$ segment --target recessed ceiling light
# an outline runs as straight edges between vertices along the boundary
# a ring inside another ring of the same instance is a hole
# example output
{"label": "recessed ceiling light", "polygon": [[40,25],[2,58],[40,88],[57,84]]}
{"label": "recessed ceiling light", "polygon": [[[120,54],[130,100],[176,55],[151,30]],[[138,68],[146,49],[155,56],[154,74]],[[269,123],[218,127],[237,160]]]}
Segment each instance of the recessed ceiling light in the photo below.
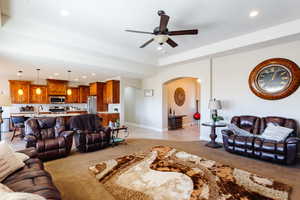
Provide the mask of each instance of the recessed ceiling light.
{"label": "recessed ceiling light", "polygon": [[254,17],[258,16],[259,12],[260,11],[254,10],[250,12],[249,15],[250,18],[254,18]]}
{"label": "recessed ceiling light", "polygon": [[96,73],[93,73],[90,75],[95,76],[96,76]]}
{"label": "recessed ceiling light", "polygon": [[54,73],[54,76],[59,76],[59,73]]}
{"label": "recessed ceiling light", "polygon": [[85,75],[83,75],[82,78],[85,79],[88,77]]}
{"label": "recessed ceiling light", "polygon": [[67,10],[64,10],[64,9],[60,11],[61,16],[69,16],[70,14],[71,13]]}
{"label": "recessed ceiling light", "polygon": [[159,51],[160,51],[164,48],[162,46],[158,46],[157,49]]}

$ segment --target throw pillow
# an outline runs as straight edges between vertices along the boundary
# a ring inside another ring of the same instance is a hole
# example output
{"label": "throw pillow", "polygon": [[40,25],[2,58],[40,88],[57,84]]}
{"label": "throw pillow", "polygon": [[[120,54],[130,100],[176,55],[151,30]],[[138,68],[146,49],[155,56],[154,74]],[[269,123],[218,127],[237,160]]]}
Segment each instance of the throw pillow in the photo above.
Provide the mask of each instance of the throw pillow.
{"label": "throw pillow", "polygon": [[5,192],[14,192],[12,190],[5,185],[0,183],[0,197],[2,193]]}
{"label": "throw pillow", "polygon": [[44,197],[34,194],[29,193],[17,192],[0,192],[0,200],[47,200]]}
{"label": "throw pillow", "polygon": [[273,124],[268,124],[268,125],[264,131],[259,137],[265,139],[277,141],[277,142],[284,141],[294,130],[292,129],[280,126],[277,126]]}
{"label": "throw pillow", "polygon": [[18,159],[14,152],[8,144],[3,141],[1,142],[0,143],[0,182],[1,182],[8,176],[17,170],[21,168],[25,165],[22,161]]}
{"label": "throw pillow", "polygon": [[24,162],[30,158],[29,156],[23,153],[17,152],[14,153],[17,158],[23,162]]}
{"label": "throw pillow", "polygon": [[227,126],[229,130],[230,130],[235,134],[241,136],[254,137],[252,136],[254,135],[249,132],[236,126],[235,124],[228,124]]}

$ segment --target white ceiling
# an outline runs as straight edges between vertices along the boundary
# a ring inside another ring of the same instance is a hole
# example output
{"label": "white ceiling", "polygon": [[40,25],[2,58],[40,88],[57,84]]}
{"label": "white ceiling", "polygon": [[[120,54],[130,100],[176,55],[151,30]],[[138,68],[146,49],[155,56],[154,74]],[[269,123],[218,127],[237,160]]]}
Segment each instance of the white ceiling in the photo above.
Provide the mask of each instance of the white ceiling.
{"label": "white ceiling", "polygon": [[[4,56],[12,62],[18,58],[32,65],[40,64],[48,67],[54,65],[60,69],[64,66],[68,65],[79,71],[88,67],[90,71],[97,71],[98,75],[104,70],[112,76],[125,75],[129,74],[134,77],[141,77],[155,73],[160,60],[181,54],[187,51],[203,47],[218,42],[298,19],[300,15],[300,0],[253,0],[249,1],[233,0],[222,1],[218,0],[153,0],[149,1],[137,0],[112,0],[108,1],[86,0],[1,0],[2,12],[9,17],[0,31],[0,55]],[[199,28],[198,36],[175,36],[171,37],[180,45],[174,49],[166,46],[166,55],[156,50],[157,44],[153,43],[144,49],[138,47],[152,36],[125,32],[124,29],[130,29],[146,31],[152,31],[159,23],[159,18],[156,13],[160,9],[164,10],[170,16],[169,29],[174,30]],[[249,12],[253,10],[257,10],[261,13],[256,18],[250,19]],[[64,17],[59,15],[62,9],[68,10],[71,15]]]}

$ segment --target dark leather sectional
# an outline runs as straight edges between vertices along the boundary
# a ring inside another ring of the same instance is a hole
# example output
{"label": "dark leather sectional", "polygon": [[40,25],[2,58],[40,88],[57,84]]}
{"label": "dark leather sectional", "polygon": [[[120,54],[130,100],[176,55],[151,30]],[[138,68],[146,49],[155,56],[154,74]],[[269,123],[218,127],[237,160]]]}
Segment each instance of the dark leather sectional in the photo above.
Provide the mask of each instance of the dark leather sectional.
{"label": "dark leather sectional", "polygon": [[43,163],[37,158],[38,154],[34,148],[29,148],[19,152],[27,154],[31,158],[25,161],[25,166],[9,176],[5,179],[2,183],[9,187],[12,190],[16,192],[24,192],[36,194],[41,196],[49,200],[60,200],[61,198],[60,192],[57,189],[53,183],[50,174],[46,171],[45,171]]}
{"label": "dark leather sectional", "polygon": [[66,131],[65,121],[63,117],[49,117],[47,118],[34,118],[28,119],[25,123],[25,138],[27,148],[32,147],[36,148],[38,153],[38,157],[43,160],[49,160],[67,156],[70,152],[72,147],[73,137],[73,131]]}
{"label": "dark leather sectional", "polygon": [[[232,118],[231,122],[240,128],[248,131],[254,135],[250,137],[235,135],[232,131],[228,130],[222,130],[223,141],[225,150],[229,152],[270,161],[283,164],[292,164],[296,162],[299,144],[300,140],[298,136],[297,127],[296,121],[292,119],[288,119],[280,117],[265,117],[261,118],[254,116],[236,116]],[[268,140],[256,137],[256,135],[260,135],[264,130],[269,123],[273,123],[285,127],[290,128],[294,130],[285,141],[277,142],[272,140]]]}

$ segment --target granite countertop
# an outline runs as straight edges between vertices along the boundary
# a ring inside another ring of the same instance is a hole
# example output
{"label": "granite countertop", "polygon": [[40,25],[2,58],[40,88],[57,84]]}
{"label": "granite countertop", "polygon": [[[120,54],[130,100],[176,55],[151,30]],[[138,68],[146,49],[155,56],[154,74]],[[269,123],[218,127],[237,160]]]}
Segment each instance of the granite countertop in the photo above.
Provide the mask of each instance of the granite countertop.
{"label": "granite countertop", "polygon": [[52,113],[48,114],[50,113],[45,114],[27,113],[12,113],[11,116],[18,116],[31,117],[29,118],[36,117],[60,117],[75,116],[80,115],[80,113]]}

